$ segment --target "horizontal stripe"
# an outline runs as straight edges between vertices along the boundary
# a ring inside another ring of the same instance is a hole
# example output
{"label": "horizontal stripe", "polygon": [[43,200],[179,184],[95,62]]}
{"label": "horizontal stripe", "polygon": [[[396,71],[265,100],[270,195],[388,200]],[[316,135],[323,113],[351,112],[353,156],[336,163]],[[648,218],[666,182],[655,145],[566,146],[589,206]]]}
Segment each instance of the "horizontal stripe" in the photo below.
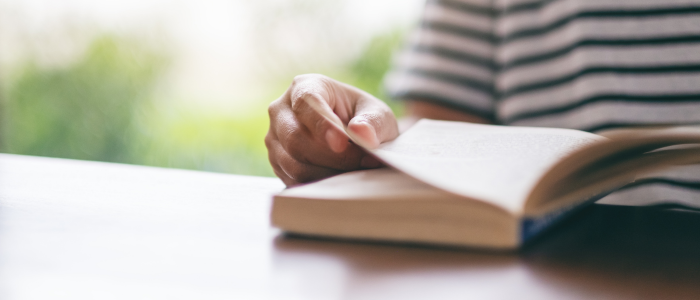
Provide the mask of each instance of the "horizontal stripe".
{"label": "horizontal stripe", "polygon": [[[475,3],[480,1],[463,1],[431,0],[426,3],[429,5],[438,5],[445,8],[466,13],[478,15],[491,18],[499,17],[500,18],[506,18],[515,15],[526,13],[533,13],[540,14],[549,9],[561,9],[561,7],[571,7],[571,1],[552,0],[532,1],[483,1],[479,4]],[[590,6],[597,6],[603,4],[607,7],[611,6],[630,5],[648,6],[653,5],[658,5],[658,1],[635,1],[633,2],[616,0],[608,3],[591,1]],[[682,5],[690,1],[667,1],[663,3],[667,6]],[[560,4],[558,8],[550,4]],[[587,5],[578,5],[582,7]]]}
{"label": "horizontal stripe", "polygon": [[464,103],[463,99],[457,99],[445,97],[444,95],[436,94],[428,92],[408,91],[392,95],[392,98],[402,100],[423,101],[438,104],[442,106],[475,115],[488,120],[494,120],[494,115],[492,110],[485,110],[482,108],[473,106],[468,103]]}
{"label": "horizontal stripe", "polygon": [[[567,25],[576,20],[585,19],[610,19],[664,17],[679,15],[695,15],[700,14],[700,6],[688,6],[684,7],[664,7],[636,9],[600,10],[575,12],[565,16],[549,24],[533,28],[520,29],[514,32],[501,35],[497,35],[485,30],[492,23],[487,19],[483,19],[481,24],[474,22],[466,23],[455,16],[448,18],[442,15],[434,16],[434,11],[430,18],[424,17],[423,27],[430,28],[434,30],[442,31],[487,41],[492,43],[497,41],[504,46],[512,42],[522,39],[539,35],[543,35]],[[470,16],[460,16],[468,20]]]}
{"label": "horizontal stripe", "polygon": [[421,23],[421,28],[426,29],[433,31],[446,33],[450,34],[473,39],[492,44],[496,42],[496,39],[493,34],[489,32],[485,32],[477,30],[471,28],[463,27],[452,24],[439,21],[433,21],[427,20]]}
{"label": "horizontal stripe", "polygon": [[[523,57],[503,65],[496,64],[493,59],[473,52],[469,52],[456,46],[451,46],[430,45],[427,43],[414,42],[411,48],[412,51],[430,53],[454,60],[458,60],[504,72],[509,70],[552,60],[571,53],[576,49],[600,47],[604,49],[617,47],[626,48],[632,48],[640,46],[681,45],[686,44],[700,44],[700,34],[696,35],[669,37],[659,37],[644,39],[616,39],[612,40],[602,39],[581,40],[550,52],[527,57]],[[439,44],[434,41],[433,44]]]}
{"label": "horizontal stripe", "polygon": [[418,30],[416,35],[414,35],[411,43],[416,46],[425,47],[430,47],[448,49],[458,52],[467,53],[473,56],[492,59],[494,54],[494,46],[490,43],[481,40],[439,31],[435,31],[429,28],[422,28]]}
{"label": "horizontal stripe", "polygon": [[700,43],[686,44],[655,46],[623,47],[609,47],[605,48],[595,47],[584,47],[577,49],[566,55],[537,64],[530,65],[502,72],[498,76],[497,86],[498,90],[506,90],[518,85],[523,85],[545,80],[551,78],[563,76],[592,65],[605,66],[652,66],[682,64],[700,64]]}
{"label": "horizontal stripe", "polygon": [[700,33],[693,35],[684,35],[668,37],[629,38],[611,39],[591,38],[593,39],[582,39],[572,43],[550,51],[518,58],[503,64],[499,64],[498,67],[501,71],[507,71],[515,68],[543,62],[557,58],[570,53],[576,49],[584,47],[627,47],[650,46],[689,44],[693,44],[700,43]]}
{"label": "horizontal stripe", "polygon": [[449,73],[473,79],[482,82],[487,85],[493,86],[494,72],[489,68],[483,66],[471,64],[472,63],[452,59],[430,53],[425,53],[410,51],[404,51],[397,56],[395,62],[397,70],[404,69],[419,69]]}
{"label": "horizontal stripe", "polygon": [[652,103],[608,102],[597,102],[582,106],[577,109],[561,113],[544,115],[536,118],[523,119],[506,123],[510,125],[545,127],[557,127],[577,129],[588,131],[595,131],[623,126],[700,124],[700,102]]}
{"label": "horizontal stripe", "polygon": [[591,66],[577,72],[557,78],[535,83],[515,87],[500,93],[500,97],[507,98],[520,93],[524,93],[553,87],[571,82],[583,76],[591,74],[609,73],[618,74],[624,74],[628,73],[635,74],[672,73],[697,73],[700,77],[700,65],[683,65],[661,66],[626,66],[622,67],[606,66]]}
{"label": "horizontal stripe", "polygon": [[545,35],[516,41],[499,48],[496,57],[498,62],[505,64],[523,57],[531,56],[552,51],[581,40],[594,39],[606,39],[610,40],[629,39],[646,39],[654,37],[693,35],[700,35],[700,15],[685,15],[672,18],[628,19],[607,19],[601,20],[585,19],[577,21]]}
{"label": "horizontal stripe", "polygon": [[437,21],[452,24],[460,27],[473,29],[478,31],[492,33],[493,31],[494,19],[488,16],[485,16],[448,8],[442,6],[434,2],[428,2],[426,5],[422,16],[424,21]]}
{"label": "horizontal stripe", "polygon": [[700,165],[686,165],[684,166],[677,166],[670,169],[656,171],[651,173],[638,176],[636,180],[642,180],[648,178],[666,178],[674,180],[683,181],[696,182],[700,182]]}
{"label": "horizontal stripe", "polygon": [[501,17],[497,23],[494,31],[497,35],[502,37],[511,35],[519,31],[545,27],[573,15],[582,12],[611,11],[647,11],[663,9],[690,8],[698,6],[699,2],[695,0],[666,0],[662,1],[654,0],[618,0],[614,1],[604,0],[563,0],[549,5],[543,9],[529,12]]}
{"label": "horizontal stripe", "polygon": [[[630,186],[623,188],[600,200],[596,203],[604,204],[638,206],[663,205],[673,204],[690,207],[700,208],[700,190],[693,187],[689,187],[686,183],[672,179],[659,178],[659,180],[667,182],[657,182],[659,183],[650,182],[646,184]],[[700,168],[695,170],[700,172]]]}
{"label": "horizontal stripe", "polygon": [[511,3],[504,5],[493,6],[481,5],[457,1],[429,1],[432,3],[438,3],[443,6],[452,9],[490,17],[494,17],[498,16],[501,17],[526,12],[539,10],[551,3],[559,1],[560,0],[543,0],[539,1],[525,1],[517,3]]}
{"label": "horizontal stripe", "polygon": [[433,70],[428,70],[416,68],[404,70],[404,72],[437,81],[444,82],[466,87],[486,93],[493,94],[493,85],[488,82],[482,81],[475,78],[439,71]]}
{"label": "horizontal stripe", "polygon": [[459,61],[486,68],[490,70],[494,70],[497,68],[493,60],[488,58],[468,53],[437,46],[414,45],[410,50],[416,52],[429,54],[442,57],[446,59],[454,60]]}
{"label": "horizontal stripe", "polygon": [[527,12],[536,11],[540,10],[549,5],[556,2],[559,2],[559,0],[542,0],[538,1],[526,1],[505,6],[506,7],[500,7],[499,13],[499,17],[505,17],[511,15]]}
{"label": "horizontal stripe", "polygon": [[504,118],[509,118],[516,114],[548,109],[554,107],[565,106],[580,100],[599,95],[616,95],[620,94],[633,95],[696,94],[700,93],[700,87],[697,74],[693,73],[649,74],[642,75],[638,74],[621,74],[603,73],[590,76],[584,76],[573,82],[555,87],[517,95],[498,101],[499,117]]}
{"label": "horizontal stripe", "polygon": [[543,116],[563,113],[577,109],[585,105],[598,102],[626,102],[649,103],[654,103],[661,104],[679,102],[700,102],[700,94],[663,95],[632,95],[622,94],[614,95],[609,94],[605,95],[598,95],[590,97],[577,101],[568,105],[535,111],[531,111],[513,115],[507,118],[504,118],[503,122],[509,123],[526,119],[542,117]]}
{"label": "horizontal stripe", "polygon": [[494,102],[491,93],[461,85],[415,74],[406,72],[393,72],[386,76],[388,92],[392,95],[403,95],[409,93],[435,95],[445,99],[456,99],[458,102],[454,105],[464,105],[470,107],[474,107],[476,110],[488,112],[492,114],[494,109]]}
{"label": "horizontal stripe", "polygon": [[684,122],[676,122],[653,124],[649,123],[645,123],[643,120],[639,122],[612,122],[599,124],[592,126],[584,128],[578,129],[580,130],[594,133],[607,130],[616,129],[630,128],[641,127],[646,127],[655,125],[660,126],[672,126],[695,125],[700,125],[700,121],[692,123]]}
{"label": "horizontal stripe", "polygon": [[484,29],[491,27],[488,19],[480,20],[482,24],[475,22],[468,16],[461,16],[462,18],[471,21],[466,24],[455,16],[448,18],[444,16],[450,12],[435,13],[430,10],[431,14],[425,16],[422,26],[436,30],[473,38],[492,43],[498,41],[503,45],[521,39],[539,35],[543,35],[560,28],[578,19],[597,18],[609,18],[618,19],[622,18],[659,17],[664,17],[672,15],[700,14],[700,6],[687,6],[685,7],[660,7],[652,8],[584,11],[575,12],[546,25],[534,28],[520,29],[516,31],[499,37]]}
{"label": "horizontal stripe", "polygon": [[476,14],[488,17],[494,17],[495,11],[493,7],[484,4],[480,5],[466,2],[451,0],[452,1],[442,0],[433,0],[428,2],[432,4],[437,4],[441,6],[455,10],[469,13]]}
{"label": "horizontal stripe", "polygon": [[622,188],[621,190],[634,188],[640,186],[653,184],[666,185],[670,186],[683,188],[688,189],[692,189],[700,191],[700,181],[692,181],[675,179],[665,178],[660,178],[645,178],[634,182]]}
{"label": "horizontal stripe", "polygon": [[700,7],[677,7],[675,8],[665,8],[649,9],[631,10],[633,9],[621,10],[591,11],[584,11],[575,13],[567,16],[552,23],[541,27],[524,29],[503,36],[500,41],[504,46],[511,42],[530,37],[546,34],[567,25],[576,20],[583,19],[605,19],[638,18],[661,17],[665,17],[677,15],[700,14]]}

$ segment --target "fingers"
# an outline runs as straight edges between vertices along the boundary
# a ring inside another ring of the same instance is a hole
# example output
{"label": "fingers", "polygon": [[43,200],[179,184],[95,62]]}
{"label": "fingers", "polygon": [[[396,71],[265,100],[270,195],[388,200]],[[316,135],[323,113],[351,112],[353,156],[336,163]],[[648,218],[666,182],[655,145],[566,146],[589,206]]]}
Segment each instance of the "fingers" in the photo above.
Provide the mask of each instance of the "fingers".
{"label": "fingers", "polygon": [[289,186],[324,178],[346,171],[378,167],[382,164],[350,141],[344,129],[346,123],[352,134],[372,147],[378,146],[381,142],[390,140],[398,136],[398,129],[392,112],[383,102],[356,88],[343,84],[321,75],[312,74],[295,77],[293,84],[281,98],[273,102],[269,107],[270,119],[270,129],[265,139],[270,161],[276,174]]}
{"label": "fingers", "polygon": [[355,109],[355,116],[348,122],[348,130],[352,132],[356,137],[361,139],[364,147],[375,148],[383,142],[395,139],[399,134],[397,122],[390,108],[384,103],[375,99],[370,99],[366,97],[361,97],[357,102]]}
{"label": "fingers", "polygon": [[310,136],[320,143],[322,147],[329,149],[336,153],[341,153],[346,150],[349,145],[349,140],[343,130],[336,127],[328,120],[317,112],[314,108],[305,101],[298,101],[295,106],[292,106],[289,113],[293,114],[294,120],[298,122],[295,126],[303,127],[308,131]]}
{"label": "fingers", "polygon": [[357,98],[358,90],[350,85],[343,84],[328,77],[318,74],[306,74],[297,76],[293,80],[290,97],[292,108],[296,109],[298,104],[307,103],[311,103],[333,122],[339,125],[346,124],[352,116],[354,98]]}
{"label": "fingers", "polygon": [[275,173],[288,187],[303,183],[309,182],[332,176],[344,172],[342,171],[301,162],[289,155],[279,141],[272,136],[272,133],[268,133],[268,137],[266,137],[266,144],[268,148],[268,156]]}
{"label": "fingers", "polygon": [[354,87],[333,80],[325,76],[314,74],[296,76],[294,82],[290,100],[292,109],[299,120],[315,136],[324,138],[330,148],[337,153],[343,152],[349,142],[344,130],[344,123],[350,128],[350,133],[359,138],[362,145],[371,148],[375,148],[382,142],[391,140],[397,137],[399,133],[397,123],[392,111],[385,103]]}
{"label": "fingers", "polygon": [[367,154],[360,148],[348,142],[347,138],[344,139],[345,147],[343,151],[337,152],[330,149],[326,143],[323,137],[314,136],[312,132],[302,124],[296,114],[290,109],[282,109],[276,113],[276,117],[271,117],[271,132],[274,132],[276,138],[289,156],[302,163],[345,171],[360,169],[362,160]]}
{"label": "fingers", "polygon": [[319,141],[324,141],[330,149],[337,153],[343,152],[349,144],[349,140],[344,131],[344,125],[349,119],[349,106],[342,104],[347,102],[348,97],[344,95],[347,91],[337,86],[337,82],[324,76],[315,74],[308,74],[295,77],[291,90],[289,98],[291,108],[295,116],[304,127],[308,129],[312,136],[317,137]]}

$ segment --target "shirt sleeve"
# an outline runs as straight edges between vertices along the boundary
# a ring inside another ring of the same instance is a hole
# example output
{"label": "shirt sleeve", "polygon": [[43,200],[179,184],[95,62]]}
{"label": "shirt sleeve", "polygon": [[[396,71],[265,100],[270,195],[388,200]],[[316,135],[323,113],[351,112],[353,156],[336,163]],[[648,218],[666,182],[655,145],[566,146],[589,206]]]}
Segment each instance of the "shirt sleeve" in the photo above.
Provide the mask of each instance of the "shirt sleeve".
{"label": "shirt sleeve", "polygon": [[493,33],[494,13],[490,0],[477,0],[443,1],[427,1],[420,25],[413,33],[404,49],[395,57],[392,70],[385,76],[384,83],[389,95],[395,100],[415,100],[433,102],[493,120],[495,112],[494,81],[495,68],[494,59],[495,38]]}

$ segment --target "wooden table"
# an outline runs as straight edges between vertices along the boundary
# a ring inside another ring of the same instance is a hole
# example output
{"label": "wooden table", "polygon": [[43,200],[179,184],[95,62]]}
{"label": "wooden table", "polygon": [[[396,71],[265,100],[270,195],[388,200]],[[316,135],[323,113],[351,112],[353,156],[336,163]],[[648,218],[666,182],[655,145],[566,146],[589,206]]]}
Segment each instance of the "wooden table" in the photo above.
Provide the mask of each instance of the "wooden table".
{"label": "wooden table", "polygon": [[268,223],[270,195],[284,187],[277,179],[12,155],[0,155],[0,299],[471,299],[559,299],[574,298],[649,299],[700,298],[700,214],[696,213],[598,205],[586,209],[517,254],[496,254],[460,249],[425,248],[284,237]]}

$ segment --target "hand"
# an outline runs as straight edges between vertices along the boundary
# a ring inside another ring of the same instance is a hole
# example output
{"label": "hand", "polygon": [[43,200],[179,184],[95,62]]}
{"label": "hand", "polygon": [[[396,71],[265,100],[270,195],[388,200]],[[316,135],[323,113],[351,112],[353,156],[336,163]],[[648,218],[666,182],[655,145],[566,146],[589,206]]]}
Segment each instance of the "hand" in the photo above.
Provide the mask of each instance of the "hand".
{"label": "hand", "polygon": [[359,89],[319,74],[308,74],[295,77],[293,83],[283,95],[269,106],[270,128],[265,139],[270,161],[276,175],[288,186],[320,179],[348,171],[378,167],[382,164],[350,141],[345,134],[314,110],[306,101],[314,101],[333,113],[357,138],[362,139],[362,143],[370,147],[377,147],[380,143],[394,139],[399,134],[396,120],[390,108],[382,101]]}

